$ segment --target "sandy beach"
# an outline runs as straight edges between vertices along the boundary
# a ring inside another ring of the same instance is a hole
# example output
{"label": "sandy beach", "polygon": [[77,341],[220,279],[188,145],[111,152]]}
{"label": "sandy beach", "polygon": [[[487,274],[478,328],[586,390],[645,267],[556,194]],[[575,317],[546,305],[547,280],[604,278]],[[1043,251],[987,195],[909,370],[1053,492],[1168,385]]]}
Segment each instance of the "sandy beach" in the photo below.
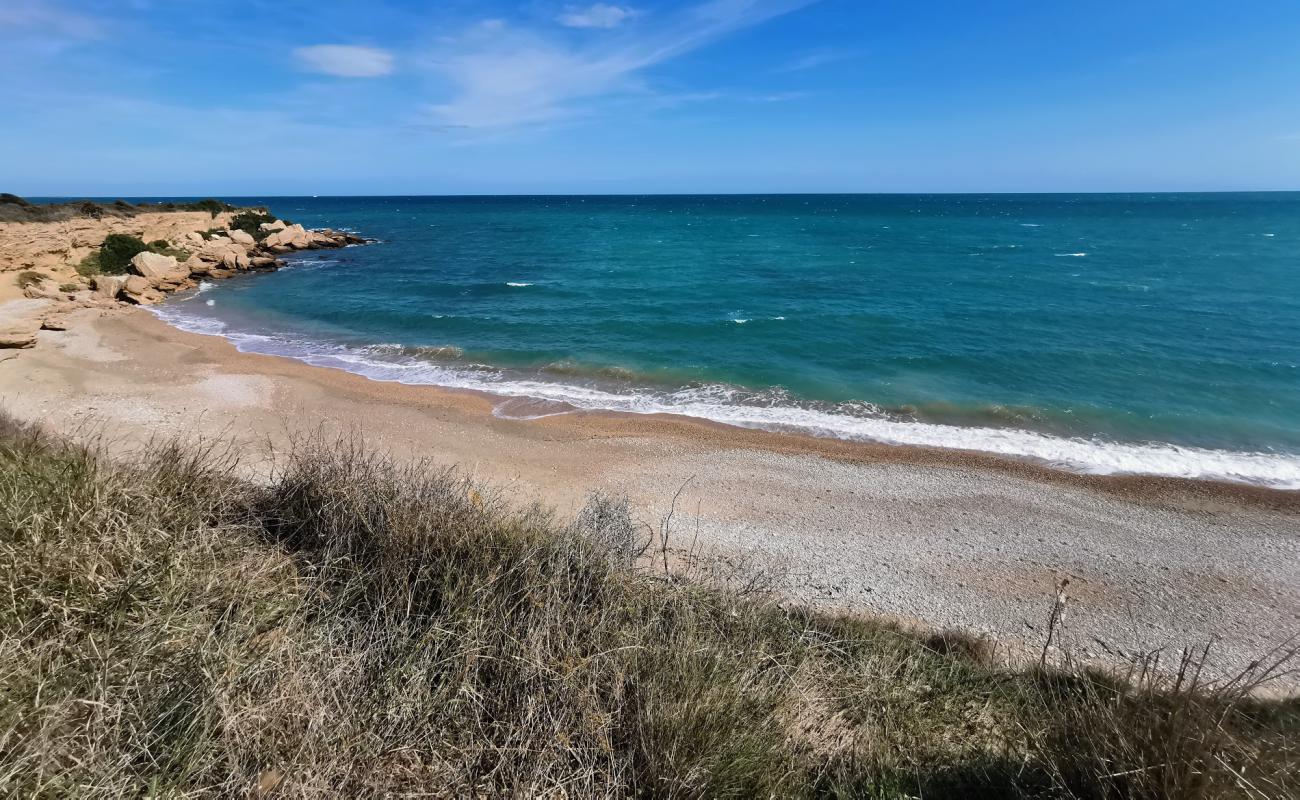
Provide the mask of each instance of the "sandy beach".
{"label": "sandy beach", "polygon": [[265,454],[309,432],[362,436],[368,445],[404,457],[453,464],[510,493],[520,503],[537,500],[570,515],[593,489],[628,495],[639,519],[656,529],[679,489],[671,544],[679,557],[692,547],[716,561],[763,570],[783,593],[823,608],[883,614],[933,627],[953,626],[982,633],[1021,653],[1039,646],[1059,579],[1070,578],[1066,641],[1077,654],[1096,658],[1216,640],[1217,663],[1225,669],[1244,665],[1294,636],[1300,625],[1300,499],[1293,493],[1186,480],[1073,475],[1006,459],[957,452],[868,445],[738,429],[676,417],[578,413],[523,420],[517,403],[481,394],[378,382],[277,357],[241,353],[223,339],[177,331],[142,309],[79,312],[67,331],[42,331],[38,345],[0,363],[0,402],[7,411],[60,432],[102,434],[116,448],[157,436],[225,438],[245,444],[245,464],[253,474],[266,468]]}

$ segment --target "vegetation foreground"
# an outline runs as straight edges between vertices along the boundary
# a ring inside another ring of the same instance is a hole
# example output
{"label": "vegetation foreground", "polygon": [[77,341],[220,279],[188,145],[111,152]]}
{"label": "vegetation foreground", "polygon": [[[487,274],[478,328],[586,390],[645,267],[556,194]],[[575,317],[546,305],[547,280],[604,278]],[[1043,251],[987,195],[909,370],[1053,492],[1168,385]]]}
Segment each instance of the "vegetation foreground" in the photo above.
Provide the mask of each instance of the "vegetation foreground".
{"label": "vegetation foreground", "polygon": [[1276,663],[1224,683],[1208,685],[1191,655],[1159,671],[1147,660],[1125,675],[1106,676],[1077,669],[1012,670],[995,664],[977,643],[957,636],[920,637],[885,625],[781,608],[770,598],[719,582],[668,580],[638,559],[646,547],[623,503],[595,496],[574,522],[563,522],[539,507],[521,509],[450,470],[397,464],[348,444],[309,443],[283,456],[272,479],[259,485],[238,478],[233,456],[210,448],[163,444],[119,462],[3,419],[0,437],[0,796],[169,796],[872,797],[1282,798],[1300,795],[1300,705],[1251,698]]}

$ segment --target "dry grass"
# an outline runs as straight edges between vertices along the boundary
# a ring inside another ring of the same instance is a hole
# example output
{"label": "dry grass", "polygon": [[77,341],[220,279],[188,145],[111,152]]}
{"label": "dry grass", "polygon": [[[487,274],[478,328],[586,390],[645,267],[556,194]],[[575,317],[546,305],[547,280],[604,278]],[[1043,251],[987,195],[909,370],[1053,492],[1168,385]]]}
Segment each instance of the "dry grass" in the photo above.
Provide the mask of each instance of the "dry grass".
{"label": "dry grass", "polygon": [[1205,684],[1190,654],[1178,679],[1149,664],[1130,676],[1102,676],[1077,670],[1014,672],[992,664],[982,644],[950,632],[925,640],[885,626],[782,609],[758,595],[664,577],[661,568],[637,568],[646,545],[620,502],[599,496],[571,523],[535,507],[521,509],[450,470],[395,464],[351,444],[308,444],[287,455],[267,486],[236,480],[229,453],[162,444],[124,465],[0,421],[0,796],[150,796],[945,797],[1294,797],[1297,790],[1297,706],[1249,699],[1266,666],[1225,687]]}

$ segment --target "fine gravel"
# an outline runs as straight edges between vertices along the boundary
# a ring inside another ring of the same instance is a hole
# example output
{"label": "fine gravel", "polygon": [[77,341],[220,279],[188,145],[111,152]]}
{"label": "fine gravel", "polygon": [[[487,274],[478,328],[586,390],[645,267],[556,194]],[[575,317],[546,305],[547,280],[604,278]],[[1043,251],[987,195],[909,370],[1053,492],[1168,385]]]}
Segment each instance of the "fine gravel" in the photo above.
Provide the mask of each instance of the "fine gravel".
{"label": "fine gravel", "polygon": [[[1068,579],[1066,615],[1058,638],[1076,658],[1106,660],[1167,648],[1176,651],[1213,640],[1212,665],[1226,675],[1285,644],[1300,632],[1300,525],[1294,515],[1251,510],[1231,515],[1164,508],[1065,486],[1039,487],[1014,476],[982,470],[896,464],[845,464],[822,458],[737,450],[683,458],[678,454],[672,479],[685,486],[677,502],[670,545],[768,571],[772,585],[806,602],[825,609],[878,612],[908,620],[984,633],[1022,657],[1040,651],[1061,579]],[[633,470],[609,480],[639,499],[658,493],[660,517],[669,506],[662,473],[648,477]]]}
{"label": "fine gravel", "polygon": [[66,433],[102,432],[123,446],[159,435],[235,440],[250,472],[267,469],[266,451],[280,451],[304,431],[363,436],[368,445],[402,458],[428,458],[504,488],[519,503],[537,500],[567,515],[578,511],[593,488],[626,494],[647,531],[658,529],[676,499],[668,554],[681,567],[687,550],[707,556],[698,563],[764,573],[774,588],[820,608],[891,615],[922,626],[959,628],[989,634],[1009,656],[1037,657],[1060,580],[1069,578],[1063,642],[1074,656],[1099,659],[1215,641],[1213,667],[1230,673],[1294,639],[1300,628],[1300,498],[1297,493],[1164,479],[1110,479],[1071,475],[973,454],[861,445],[736,429],[668,417],[568,413],[529,421],[508,418],[498,397],[387,383],[274,357],[237,353],[224,339],[179,332],[143,311],[76,316],[68,332],[42,332],[37,345],[0,364],[0,404],[10,413]]}

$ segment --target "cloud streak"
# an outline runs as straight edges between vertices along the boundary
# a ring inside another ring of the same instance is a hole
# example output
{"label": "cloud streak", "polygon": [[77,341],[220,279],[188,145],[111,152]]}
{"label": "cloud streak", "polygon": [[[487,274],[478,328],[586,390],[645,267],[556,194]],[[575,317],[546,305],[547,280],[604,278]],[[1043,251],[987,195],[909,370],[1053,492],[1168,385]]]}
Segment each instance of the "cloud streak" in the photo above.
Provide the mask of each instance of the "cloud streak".
{"label": "cloud streak", "polygon": [[338,77],[361,78],[372,78],[386,76],[394,71],[394,59],[391,53],[382,49],[350,45],[315,45],[294,49],[294,55],[304,69]]}
{"label": "cloud streak", "polygon": [[549,32],[513,27],[499,20],[483,22],[443,42],[425,62],[448,86],[450,99],[426,108],[430,123],[438,127],[462,129],[501,129],[550,123],[592,113],[595,103],[602,98],[647,91],[640,73],[732,33],[811,4],[814,0],[711,0],[673,14],[660,16],[619,32],[576,43]]}
{"label": "cloud streak", "polygon": [[584,8],[568,7],[557,20],[563,25],[574,28],[587,28],[610,29],[618,27],[637,13],[633,8],[600,3],[596,3]]}

